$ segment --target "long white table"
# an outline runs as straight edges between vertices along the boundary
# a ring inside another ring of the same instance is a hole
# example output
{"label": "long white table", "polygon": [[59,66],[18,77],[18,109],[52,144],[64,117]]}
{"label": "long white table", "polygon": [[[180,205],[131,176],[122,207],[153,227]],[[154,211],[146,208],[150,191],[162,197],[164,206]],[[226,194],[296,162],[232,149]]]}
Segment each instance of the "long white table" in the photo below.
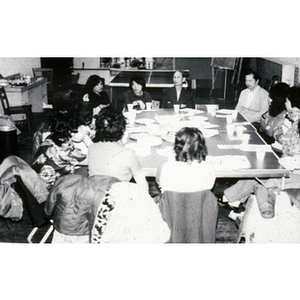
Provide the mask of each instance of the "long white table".
{"label": "long white table", "polygon": [[[289,171],[283,168],[278,162],[278,157],[262,139],[253,126],[246,121],[240,114],[232,121],[236,125],[241,125],[245,128],[244,132],[250,135],[249,146],[245,146],[247,151],[239,146],[243,143],[236,135],[229,137],[226,130],[226,119],[224,115],[218,114],[214,117],[210,116],[207,112],[200,113],[193,116],[207,117],[209,123],[218,126],[212,130],[218,130],[218,134],[211,137],[206,137],[206,142],[208,150],[208,159],[227,156],[246,157],[251,166],[245,169],[227,170],[223,168],[216,169],[216,174],[218,178],[268,178],[275,177],[280,178],[289,176]],[[151,155],[138,154],[142,152],[137,151],[138,156],[146,176],[155,176],[159,165],[168,160],[168,156],[159,154],[160,152],[173,147],[173,140],[168,139],[162,140],[162,144],[151,148]],[[147,132],[152,132],[166,125],[154,123],[151,125],[142,125],[137,123],[131,127],[127,127],[128,134],[128,138],[126,142],[127,147],[137,149],[137,144],[136,135],[139,131],[147,136]],[[136,122],[142,119],[158,119],[165,116],[177,117],[173,110],[160,109],[158,110],[144,111],[137,114]],[[182,110],[181,112],[182,120],[169,125],[169,129],[173,127],[177,129],[181,127],[188,126],[190,122],[189,112]],[[268,149],[262,162],[256,159],[256,152],[251,149],[251,145],[259,145]],[[203,131],[209,131],[209,129],[203,129]],[[130,137],[135,135],[134,140]],[[197,113],[197,111],[192,112]]]}

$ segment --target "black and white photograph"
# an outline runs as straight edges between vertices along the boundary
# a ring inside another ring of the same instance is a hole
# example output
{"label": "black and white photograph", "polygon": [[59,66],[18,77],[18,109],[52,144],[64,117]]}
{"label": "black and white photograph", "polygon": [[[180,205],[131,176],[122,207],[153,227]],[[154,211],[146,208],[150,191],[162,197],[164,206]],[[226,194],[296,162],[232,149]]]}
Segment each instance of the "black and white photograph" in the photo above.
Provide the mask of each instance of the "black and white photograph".
{"label": "black and white photograph", "polygon": [[300,114],[300,90],[298,86],[300,58],[240,57],[236,58],[210,57],[22,57],[18,58],[1,58],[1,165],[0,169],[1,187],[1,242],[22,243],[300,243],[300,217],[298,192],[300,188],[300,142],[298,121]]}
{"label": "black and white photograph", "polygon": [[[286,278],[276,277],[285,273],[293,286],[297,279],[292,272],[297,266],[297,255],[300,244],[300,54],[297,50],[296,11],[276,7],[275,12],[267,5],[255,1],[247,8],[236,7],[235,0],[228,4],[217,1],[209,4],[183,3],[149,3],[97,4],[88,2],[79,4],[63,4],[55,1],[38,11],[30,10],[25,18],[26,3],[21,3],[13,18],[4,17],[0,63],[0,247],[5,263],[4,273],[17,278],[23,290],[35,289],[38,294],[47,293],[46,298],[92,298],[100,294],[115,299],[127,297],[134,299],[194,298],[200,296],[212,298],[293,296],[293,289],[285,291]],[[6,4],[7,10],[15,9],[13,4]],[[278,15],[290,13],[287,20]],[[33,0],[32,7],[39,4]]]}

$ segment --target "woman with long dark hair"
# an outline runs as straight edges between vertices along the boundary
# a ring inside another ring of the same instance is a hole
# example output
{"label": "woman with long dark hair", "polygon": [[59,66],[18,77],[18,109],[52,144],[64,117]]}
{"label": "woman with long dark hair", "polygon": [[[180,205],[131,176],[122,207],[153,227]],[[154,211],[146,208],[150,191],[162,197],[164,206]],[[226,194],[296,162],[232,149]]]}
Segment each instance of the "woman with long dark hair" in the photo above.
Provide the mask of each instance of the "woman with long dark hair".
{"label": "woman with long dark hair", "polygon": [[88,79],[85,86],[86,90],[86,94],[83,96],[83,100],[87,102],[90,102],[94,110],[94,115],[98,113],[101,109],[110,105],[110,101],[108,95],[103,89],[105,85],[105,79],[97,75],[91,75]]}
{"label": "woman with long dark hair", "polygon": [[289,93],[289,86],[285,83],[278,83],[271,88],[269,94],[269,111],[262,115],[261,119],[260,132],[267,143],[274,143],[274,134],[283,123],[287,112],[285,105],[287,97]]}

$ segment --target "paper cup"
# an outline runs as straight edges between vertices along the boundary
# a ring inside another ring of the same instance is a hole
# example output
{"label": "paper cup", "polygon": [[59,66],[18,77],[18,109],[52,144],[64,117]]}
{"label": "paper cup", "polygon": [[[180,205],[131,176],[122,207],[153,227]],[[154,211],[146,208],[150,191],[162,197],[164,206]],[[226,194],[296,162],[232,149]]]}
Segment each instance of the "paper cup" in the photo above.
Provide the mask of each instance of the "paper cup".
{"label": "paper cup", "polygon": [[244,128],[245,127],[240,126],[236,126],[236,130],[237,136],[241,136],[243,134]]}
{"label": "paper cup", "polygon": [[210,105],[206,105],[207,111],[208,113],[215,116],[216,114],[217,109],[218,111],[218,105],[208,104]]}
{"label": "paper cup", "polygon": [[242,134],[241,138],[242,142],[242,145],[248,145],[250,137],[250,135],[248,134]]}
{"label": "paper cup", "polygon": [[128,112],[131,112],[133,109],[133,104],[127,104]]}
{"label": "paper cup", "polygon": [[180,105],[178,104],[174,104],[174,111],[177,115],[179,113]]}
{"label": "paper cup", "polygon": [[226,127],[228,136],[233,136],[234,135],[234,131],[235,127],[233,124],[227,124],[227,126]]}
{"label": "paper cup", "polygon": [[226,118],[227,123],[230,124],[231,124],[233,120],[232,119],[232,115],[227,115]]}
{"label": "paper cup", "polygon": [[134,125],[136,117],[136,112],[132,110],[133,111],[128,112],[127,116],[128,122],[129,125],[132,126]]}
{"label": "paper cup", "polygon": [[152,108],[152,102],[147,102],[146,104],[146,108],[147,110],[151,110]]}
{"label": "paper cup", "polygon": [[237,118],[238,112],[239,111],[235,110],[232,112],[232,118],[235,119]]}
{"label": "paper cup", "polygon": [[261,149],[258,149],[256,152],[256,154],[257,160],[262,161],[264,160],[265,156],[265,150]]}

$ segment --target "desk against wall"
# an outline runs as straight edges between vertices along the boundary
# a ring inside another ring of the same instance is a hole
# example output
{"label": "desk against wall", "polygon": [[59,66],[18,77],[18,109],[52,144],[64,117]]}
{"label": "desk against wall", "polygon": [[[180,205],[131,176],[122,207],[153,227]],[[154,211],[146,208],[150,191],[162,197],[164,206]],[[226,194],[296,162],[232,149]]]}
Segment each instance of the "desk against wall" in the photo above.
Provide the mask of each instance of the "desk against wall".
{"label": "desk against wall", "polygon": [[32,104],[32,112],[43,112],[43,102],[48,103],[47,90],[47,79],[45,78],[40,79],[36,78],[31,79],[31,83],[25,86],[13,86],[15,85],[6,86],[5,89],[10,106],[17,106],[25,104]]}

